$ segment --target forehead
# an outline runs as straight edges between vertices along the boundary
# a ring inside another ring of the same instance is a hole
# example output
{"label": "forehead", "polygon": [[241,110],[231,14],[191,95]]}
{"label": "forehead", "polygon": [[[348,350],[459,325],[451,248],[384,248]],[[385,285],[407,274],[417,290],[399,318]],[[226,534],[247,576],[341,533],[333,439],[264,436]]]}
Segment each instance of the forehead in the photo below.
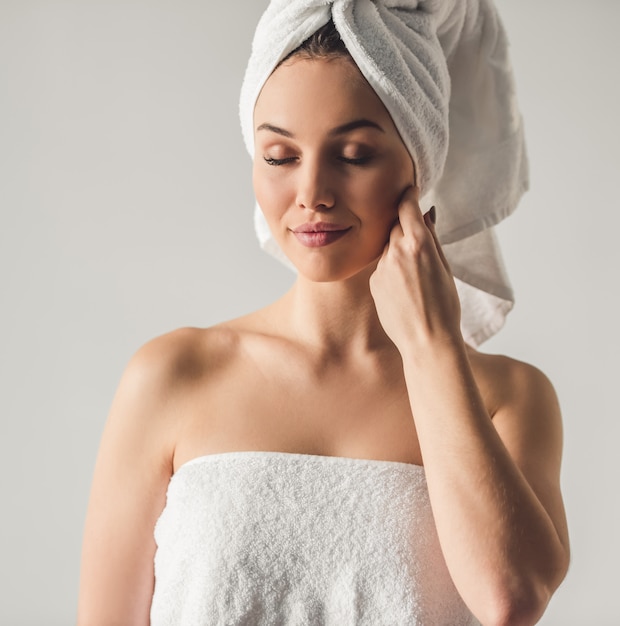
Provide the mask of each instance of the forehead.
{"label": "forehead", "polygon": [[257,100],[254,113],[255,128],[262,123],[269,122],[290,130],[311,129],[316,133],[333,128],[357,118],[371,119],[385,128],[395,128],[387,109],[353,62],[345,58],[313,59],[297,59],[293,58],[276,69],[266,82]]}

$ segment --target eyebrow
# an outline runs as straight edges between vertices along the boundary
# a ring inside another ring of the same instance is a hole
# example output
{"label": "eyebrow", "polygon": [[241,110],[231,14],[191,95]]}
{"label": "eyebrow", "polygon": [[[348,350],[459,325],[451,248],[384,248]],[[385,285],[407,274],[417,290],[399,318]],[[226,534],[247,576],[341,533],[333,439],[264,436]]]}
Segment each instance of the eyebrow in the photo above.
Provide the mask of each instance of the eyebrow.
{"label": "eyebrow", "polygon": [[[369,128],[377,130],[381,132],[385,132],[383,128],[377,123],[367,119],[357,119],[332,129],[329,133],[330,136],[335,136],[344,134],[360,128]],[[262,123],[257,127],[257,131],[264,130],[276,133],[288,138],[294,138],[294,134],[287,130],[269,123]]]}

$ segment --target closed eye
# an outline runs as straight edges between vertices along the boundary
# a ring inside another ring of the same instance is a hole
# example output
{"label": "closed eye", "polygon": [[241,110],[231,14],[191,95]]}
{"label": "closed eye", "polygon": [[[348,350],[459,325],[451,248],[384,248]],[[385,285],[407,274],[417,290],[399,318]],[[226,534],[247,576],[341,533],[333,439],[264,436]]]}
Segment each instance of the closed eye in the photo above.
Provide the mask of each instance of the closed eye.
{"label": "closed eye", "polygon": [[270,165],[275,166],[286,165],[284,164],[290,163],[296,160],[296,157],[290,157],[279,159],[269,157],[265,156],[264,159],[265,162]]}
{"label": "closed eye", "polygon": [[[372,160],[372,156],[367,156],[355,158],[351,158],[342,156],[336,158],[341,162],[351,165],[361,166],[367,164]],[[268,165],[275,166],[279,166],[294,162],[298,157],[289,157],[278,159],[270,157],[264,156],[264,160]]]}
{"label": "closed eye", "polygon": [[367,156],[356,158],[349,158],[342,156],[337,158],[342,162],[353,165],[364,165],[370,162],[372,158],[371,156]]}

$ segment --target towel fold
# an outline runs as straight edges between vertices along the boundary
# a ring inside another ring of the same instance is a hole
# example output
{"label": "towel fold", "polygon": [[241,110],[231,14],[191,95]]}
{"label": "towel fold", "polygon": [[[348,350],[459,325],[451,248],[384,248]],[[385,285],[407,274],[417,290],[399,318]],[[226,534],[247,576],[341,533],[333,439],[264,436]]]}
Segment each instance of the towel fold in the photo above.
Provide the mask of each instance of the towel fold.
{"label": "towel fold", "polygon": [[[518,109],[505,32],[492,0],[273,0],[259,21],[241,92],[240,113],[243,136],[248,151],[254,156],[253,110],[262,86],[279,62],[331,19],[353,60],[386,107],[414,161],[421,190],[423,211],[435,204],[438,208],[437,232],[456,279],[463,312],[461,325],[465,341],[476,346],[500,329],[515,299],[491,228],[513,211],[529,183],[522,119]],[[291,266],[273,239],[258,205],[255,214],[255,227],[262,247]]]}

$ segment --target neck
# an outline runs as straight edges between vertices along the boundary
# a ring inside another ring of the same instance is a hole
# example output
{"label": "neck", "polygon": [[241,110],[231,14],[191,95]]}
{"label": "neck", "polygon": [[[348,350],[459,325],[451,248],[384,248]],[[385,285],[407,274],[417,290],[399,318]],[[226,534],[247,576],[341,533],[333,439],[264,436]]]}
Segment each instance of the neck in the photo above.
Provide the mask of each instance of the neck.
{"label": "neck", "polygon": [[374,269],[374,265],[350,278],[342,281],[320,283],[307,280],[304,276],[299,276],[292,288],[279,302],[283,314],[289,321],[291,334],[321,352],[335,356],[342,356],[364,353],[392,346],[379,321],[369,286],[369,279]]}

